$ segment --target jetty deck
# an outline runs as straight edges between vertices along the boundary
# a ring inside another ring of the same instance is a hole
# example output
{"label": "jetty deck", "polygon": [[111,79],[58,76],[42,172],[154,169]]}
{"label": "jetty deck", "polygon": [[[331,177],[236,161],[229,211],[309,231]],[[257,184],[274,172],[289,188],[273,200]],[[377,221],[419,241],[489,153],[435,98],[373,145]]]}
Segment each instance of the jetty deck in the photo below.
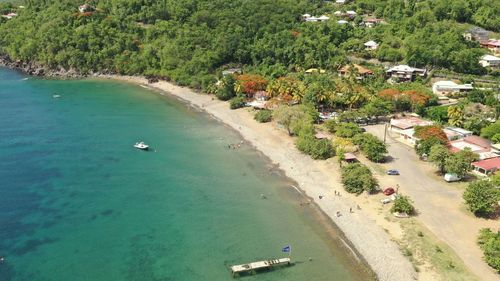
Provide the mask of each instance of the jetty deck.
{"label": "jetty deck", "polygon": [[288,258],[281,258],[279,259],[274,259],[254,262],[246,264],[236,265],[231,266],[231,271],[233,276],[234,276],[241,273],[254,272],[265,269],[270,269],[276,266],[279,266],[290,265],[292,259]]}

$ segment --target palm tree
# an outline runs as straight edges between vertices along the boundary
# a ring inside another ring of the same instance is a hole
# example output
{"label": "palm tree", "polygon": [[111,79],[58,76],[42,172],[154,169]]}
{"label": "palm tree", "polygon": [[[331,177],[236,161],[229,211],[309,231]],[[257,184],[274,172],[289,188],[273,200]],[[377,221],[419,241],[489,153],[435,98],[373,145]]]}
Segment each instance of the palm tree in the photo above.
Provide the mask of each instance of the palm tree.
{"label": "palm tree", "polygon": [[450,125],[459,127],[463,125],[465,117],[464,113],[464,109],[463,106],[456,105],[458,106],[452,106],[448,107],[447,111],[447,115],[449,119],[448,122]]}

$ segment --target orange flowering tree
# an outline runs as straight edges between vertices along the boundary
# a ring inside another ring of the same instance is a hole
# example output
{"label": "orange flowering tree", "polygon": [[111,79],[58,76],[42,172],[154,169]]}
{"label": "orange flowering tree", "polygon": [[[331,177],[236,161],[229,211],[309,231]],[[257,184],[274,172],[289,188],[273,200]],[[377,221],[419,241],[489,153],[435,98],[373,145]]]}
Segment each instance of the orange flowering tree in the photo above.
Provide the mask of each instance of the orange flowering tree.
{"label": "orange flowering tree", "polygon": [[244,74],[236,77],[238,86],[240,91],[248,96],[253,96],[256,92],[261,91],[266,89],[268,82],[265,78],[259,75],[255,74]]}
{"label": "orange flowering tree", "polygon": [[395,89],[385,89],[381,91],[377,94],[382,98],[387,100],[391,100],[391,101],[395,100],[399,97],[401,93],[399,90]]}
{"label": "orange flowering tree", "polygon": [[415,132],[415,136],[421,140],[425,140],[434,137],[438,139],[444,144],[448,144],[448,139],[446,135],[443,130],[439,126],[435,125],[431,125],[427,126],[416,126],[414,130]]}
{"label": "orange flowering tree", "polygon": [[384,89],[377,94],[382,98],[393,102],[396,109],[402,111],[408,110],[410,109],[414,110],[418,107],[425,106],[430,99],[430,95],[414,90],[407,90],[402,92],[397,89]]}
{"label": "orange flowering tree", "polygon": [[448,146],[449,142],[447,137],[443,130],[439,126],[433,125],[427,126],[416,126],[414,130],[414,134],[419,140],[415,147],[416,151],[419,155],[427,154],[428,156],[433,145],[441,144],[440,145]]}

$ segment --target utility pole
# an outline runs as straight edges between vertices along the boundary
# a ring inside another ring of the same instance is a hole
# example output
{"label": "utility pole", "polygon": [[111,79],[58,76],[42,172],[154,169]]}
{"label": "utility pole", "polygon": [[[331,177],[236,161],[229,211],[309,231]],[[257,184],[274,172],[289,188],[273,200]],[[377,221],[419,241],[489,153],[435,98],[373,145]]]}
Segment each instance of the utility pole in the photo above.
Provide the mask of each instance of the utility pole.
{"label": "utility pole", "polygon": [[386,143],[387,129],[387,123],[385,123],[384,128],[384,145]]}

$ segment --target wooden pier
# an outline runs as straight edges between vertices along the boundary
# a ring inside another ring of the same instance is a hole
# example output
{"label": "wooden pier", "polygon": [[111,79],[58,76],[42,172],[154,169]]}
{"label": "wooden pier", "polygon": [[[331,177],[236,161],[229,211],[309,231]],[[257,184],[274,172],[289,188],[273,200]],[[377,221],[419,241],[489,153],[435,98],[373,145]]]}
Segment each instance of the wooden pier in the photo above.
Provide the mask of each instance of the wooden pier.
{"label": "wooden pier", "polygon": [[291,263],[291,259],[289,258],[279,258],[281,259],[276,259],[260,261],[249,263],[248,264],[234,265],[230,267],[233,277],[242,273],[254,273],[261,270],[268,270],[274,268],[272,267],[290,265]]}

